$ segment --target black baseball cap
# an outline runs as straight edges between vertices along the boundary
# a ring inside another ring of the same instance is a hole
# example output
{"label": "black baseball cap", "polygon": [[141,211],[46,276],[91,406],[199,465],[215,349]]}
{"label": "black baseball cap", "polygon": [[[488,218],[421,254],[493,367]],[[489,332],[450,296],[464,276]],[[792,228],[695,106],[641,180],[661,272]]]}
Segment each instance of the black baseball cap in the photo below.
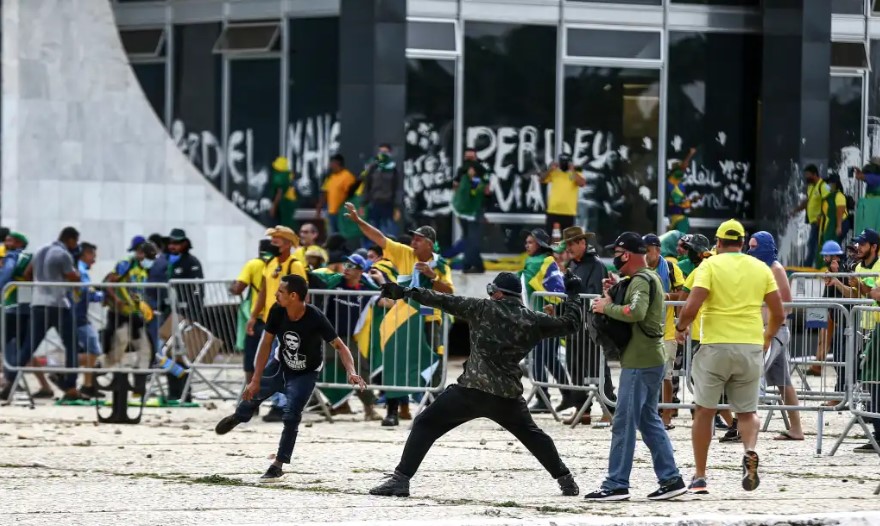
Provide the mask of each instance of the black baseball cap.
{"label": "black baseball cap", "polygon": [[650,246],[661,247],[661,242],[659,237],[655,234],[651,233],[646,235],[642,238],[646,246]]}
{"label": "black baseball cap", "polygon": [[523,230],[523,234],[525,237],[532,236],[540,247],[550,249],[551,240],[550,236],[541,228],[537,228],[531,231],[527,230]]}
{"label": "black baseball cap", "polygon": [[859,244],[871,244],[880,245],[880,235],[876,230],[870,229],[864,229],[858,236],[853,239],[853,241]]}
{"label": "black baseball cap", "polygon": [[522,285],[520,280],[517,275],[511,272],[501,272],[494,278],[492,283],[487,286],[487,292],[491,295],[495,290],[499,290],[507,295],[518,296],[522,294]]}
{"label": "black baseball cap", "polygon": [[647,254],[647,246],[644,240],[639,234],[632,232],[625,232],[620,234],[614,243],[605,247],[608,250],[612,251],[616,248],[622,248],[627,251],[638,254]]}
{"label": "black baseball cap", "polygon": [[435,243],[437,235],[435,229],[429,226],[421,226],[414,230],[409,231],[410,234],[416,236],[421,236],[427,238],[431,243]]}

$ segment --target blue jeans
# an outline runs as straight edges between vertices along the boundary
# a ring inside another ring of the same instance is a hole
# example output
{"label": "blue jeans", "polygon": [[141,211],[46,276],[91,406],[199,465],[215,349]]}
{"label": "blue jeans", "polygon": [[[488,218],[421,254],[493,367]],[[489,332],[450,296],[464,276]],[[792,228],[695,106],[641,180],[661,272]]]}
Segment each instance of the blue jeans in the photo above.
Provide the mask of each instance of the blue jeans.
{"label": "blue jeans", "polygon": [[481,256],[480,249],[482,241],[482,232],[483,228],[481,219],[479,216],[476,221],[472,221],[461,219],[460,222],[463,232],[464,250],[464,258],[463,265],[464,269],[473,268],[479,270],[484,270],[484,264]]}
{"label": "blue jeans", "polygon": [[663,379],[665,365],[641,369],[622,369],[618,389],[617,405],[612,424],[612,437],[609,462],[609,473],[601,488],[608,490],[628,489],[634,454],[637,430],[641,433],[642,439],[650,450],[655,474],[661,485],[680,477],[680,473],[675,463],[673,449],[667,433],[658,413],[658,400]]}
{"label": "blue jeans", "polygon": [[391,204],[370,203],[368,212],[369,223],[386,235],[398,236],[398,229],[393,217],[394,215],[394,206]]}
{"label": "blue jeans", "polygon": [[284,425],[276,456],[276,460],[283,463],[290,463],[298,432],[298,426],[301,420],[303,410],[313,391],[318,377],[318,372],[314,371],[300,374],[293,374],[285,371],[278,361],[272,359],[267,365],[260,382],[260,391],[251,401],[241,401],[235,412],[236,417],[242,422],[248,422],[261,403],[275,393],[281,391],[285,393],[288,402],[284,408],[284,413],[282,419]]}
{"label": "blue jeans", "polygon": [[[6,361],[15,366],[26,366],[30,361],[34,351],[45,338],[49,328],[55,328],[62,340],[65,350],[65,366],[69,368],[76,368],[78,364],[76,327],[71,309],[67,308],[51,306],[31,306],[30,329],[24,335],[16,334],[16,344],[6,346]],[[65,390],[71,389],[76,387],[77,374],[66,374],[61,377],[61,388]],[[11,382],[15,380],[16,372],[7,370],[3,372],[7,380]]]}
{"label": "blue jeans", "polygon": [[96,356],[103,354],[100,343],[97,331],[89,322],[87,324],[77,327],[78,344],[82,347],[83,352]]}
{"label": "blue jeans", "polygon": [[818,222],[810,223],[810,230],[807,248],[807,255],[805,260],[803,266],[813,268],[816,264],[816,254],[818,249],[819,237],[819,226]]}

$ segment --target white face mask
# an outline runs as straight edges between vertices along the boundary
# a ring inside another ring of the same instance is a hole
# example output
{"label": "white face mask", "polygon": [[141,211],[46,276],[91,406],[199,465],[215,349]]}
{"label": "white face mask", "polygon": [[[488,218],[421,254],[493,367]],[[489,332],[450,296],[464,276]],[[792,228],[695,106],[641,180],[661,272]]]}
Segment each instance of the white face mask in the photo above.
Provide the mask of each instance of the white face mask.
{"label": "white face mask", "polygon": [[154,259],[146,259],[146,258],[140,262],[141,267],[146,270],[147,270],[151,269],[155,261]]}

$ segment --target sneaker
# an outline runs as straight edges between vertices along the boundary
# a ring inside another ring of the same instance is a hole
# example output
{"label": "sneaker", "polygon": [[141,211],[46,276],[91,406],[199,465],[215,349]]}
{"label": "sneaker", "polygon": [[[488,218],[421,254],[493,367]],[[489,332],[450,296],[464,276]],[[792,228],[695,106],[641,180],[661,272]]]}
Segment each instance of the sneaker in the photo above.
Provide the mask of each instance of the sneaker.
{"label": "sneaker", "polygon": [[692,494],[699,495],[704,495],[709,494],[707,482],[707,478],[700,478],[694,477],[691,482],[688,486],[688,492]]}
{"label": "sneaker", "polygon": [[570,473],[558,478],[557,481],[562,492],[563,496],[577,496],[579,493],[579,488],[574,479],[572,474]]}
{"label": "sneaker", "polygon": [[[92,398],[104,398],[105,394],[97,389],[95,386],[82,386],[80,389],[80,393],[81,393]],[[37,393],[33,395],[34,398],[41,397],[40,395],[46,392],[42,390]],[[46,398],[50,398],[54,397],[54,393],[48,391]]]}
{"label": "sneaker", "polygon": [[549,413],[550,409],[540,397],[536,397],[536,400],[528,407],[529,413],[536,414]]}
{"label": "sneaker", "polygon": [[736,429],[729,429],[723,436],[719,438],[719,442],[724,443],[734,443],[741,442],[741,437]]}
{"label": "sneaker", "polygon": [[861,446],[859,446],[853,449],[853,452],[860,453],[877,453],[877,452],[874,448],[870,442],[867,443]]}
{"label": "sneaker", "polygon": [[714,424],[717,430],[718,429],[725,430],[729,429],[729,426],[725,423],[721,417],[716,414],[714,418]]}
{"label": "sneaker", "polygon": [[601,488],[588,494],[584,497],[586,500],[597,501],[619,501],[628,500],[630,497],[628,489],[605,490]]}
{"label": "sneaker", "polygon": [[273,406],[267,414],[262,417],[263,422],[280,422],[283,420],[283,416],[284,412],[283,409]]}
{"label": "sneaker", "polygon": [[265,474],[260,477],[259,482],[264,483],[269,483],[278,482],[284,475],[283,470],[279,467],[272,464],[267,470]]}
{"label": "sneaker", "polygon": [[67,402],[88,401],[91,399],[83,393],[76,391],[72,391],[74,392],[64,394],[61,398],[61,402]]}
{"label": "sneaker", "polygon": [[410,497],[409,486],[409,478],[395,471],[392,475],[389,475],[385,481],[380,485],[370,489],[369,493],[370,495],[379,496]]}
{"label": "sneaker", "polygon": [[685,494],[688,490],[684,483],[682,478],[678,477],[671,482],[661,485],[659,489],[647,496],[648,500],[656,500],[656,501],[672,499],[681,495]]}
{"label": "sneaker", "polygon": [[743,457],[742,464],[743,473],[742,482],[743,489],[747,491],[752,491],[758,488],[760,481],[758,473],[759,458],[756,452],[752,451],[747,451]]}
{"label": "sneaker", "polygon": [[394,427],[399,425],[399,419],[397,414],[389,414],[382,420],[381,425],[383,427]]}
{"label": "sneaker", "polygon": [[233,429],[242,422],[234,414],[225,417],[216,425],[215,430],[216,434],[223,435],[227,433]]}

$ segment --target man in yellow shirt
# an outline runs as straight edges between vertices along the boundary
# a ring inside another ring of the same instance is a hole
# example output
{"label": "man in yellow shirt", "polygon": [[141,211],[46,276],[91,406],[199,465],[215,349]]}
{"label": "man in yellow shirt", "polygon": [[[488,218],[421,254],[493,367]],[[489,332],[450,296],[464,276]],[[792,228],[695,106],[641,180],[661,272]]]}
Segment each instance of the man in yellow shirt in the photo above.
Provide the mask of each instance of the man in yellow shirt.
{"label": "man in yellow shirt", "polygon": [[552,234],[554,225],[558,223],[560,230],[574,226],[577,213],[578,189],[586,185],[586,180],[581,173],[573,164],[569,155],[561,154],[557,162],[552,163],[550,167],[541,180],[542,184],[549,184],[547,195],[546,222],[546,231]]}
{"label": "man in yellow shirt", "polygon": [[[278,255],[277,248],[272,244],[270,239],[262,239],[259,244],[258,257],[250,260],[244,265],[239,275],[230,287],[230,293],[234,295],[242,295],[248,288],[250,292],[243,302],[249,304],[246,321],[253,314],[257,306],[256,301],[263,284],[263,276],[267,263]],[[259,334],[245,335],[243,348],[244,354],[243,366],[248,384],[253,376],[254,366],[254,361],[259,344]]]}
{"label": "man in yellow shirt", "polygon": [[[722,393],[726,392],[728,400],[739,421],[739,430],[744,448],[742,486],[748,492],[759,486],[758,467],[759,459],[755,449],[760,424],[757,414],[760,381],[763,370],[764,353],[782,324],[784,317],[782,300],[772,273],[766,264],[742,252],[745,236],[744,227],[737,220],[728,220],[721,224],[716,232],[716,255],[706,260],[692,273],[695,277],[686,305],[682,309],[676,329],[678,341],[684,341],[688,328],[702,308],[701,349],[694,357],[692,367],[695,409],[692,431],[692,440],[695,462],[695,473],[689,489],[694,493],[707,493],[706,468],[709,447],[712,437],[712,422]],[[764,302],[769,310],[769,320],[765,328],[762,312]]]}
{"label": "man in yellow shirt", "polygon": [[804,171],[804,175],[807,185],[807,195],[795,212],[806,211],[806,221],[810,226],[806,258],[803,263],[805,267],[813,267],[815,263],[816,254],[818,250],[820,227],[819,222],[822,212],[822,204],[829,192],[828,186],[819,176],[818,169],[815,165],[811,164],[805,167]]}
{"label": "man in yellow shirt", "polygon": [[325,204],[327,211],[331,233],[338,233],[341,208],[353,187],[357,184],[357,178],[345,166],[344,157],[340,154],[336,154],[330,157],[328,177],[324,181],[316,208],[316,217],[321,218]]}

